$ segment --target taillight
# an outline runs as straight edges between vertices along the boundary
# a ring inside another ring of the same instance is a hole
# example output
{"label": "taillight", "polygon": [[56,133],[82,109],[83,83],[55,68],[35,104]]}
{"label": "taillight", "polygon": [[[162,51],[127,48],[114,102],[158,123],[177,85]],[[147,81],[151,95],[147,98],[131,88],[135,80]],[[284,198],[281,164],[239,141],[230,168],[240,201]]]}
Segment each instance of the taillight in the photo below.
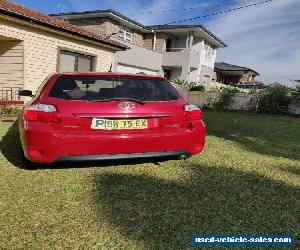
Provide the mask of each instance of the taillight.
{"label": "taillight", "polygon": [[184,110],[188,120],[201,120],[202,118],[202,113],[200,109],[200,108],[195,105],[191,104],[189,104],[184,106]]}
{"label": "taillight", "polygon": [[23,117],[25,121],[40,122],[53,123],[57,123],[61,121],[61,118],[59,113],[55,106],[46,104],[35,104],[25,107]]}

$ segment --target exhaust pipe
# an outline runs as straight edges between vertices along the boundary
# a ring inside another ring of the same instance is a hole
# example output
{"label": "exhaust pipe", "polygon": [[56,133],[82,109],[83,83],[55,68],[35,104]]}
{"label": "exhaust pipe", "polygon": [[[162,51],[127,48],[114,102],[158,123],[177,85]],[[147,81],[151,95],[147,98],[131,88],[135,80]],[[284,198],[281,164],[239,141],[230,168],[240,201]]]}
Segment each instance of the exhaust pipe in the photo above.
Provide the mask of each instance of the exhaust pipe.
{"label": "exhaust pipe", "polygon": [[182,154],[178,156],[178,160],[186,160],[188,157],[188,155],[186,154]]}

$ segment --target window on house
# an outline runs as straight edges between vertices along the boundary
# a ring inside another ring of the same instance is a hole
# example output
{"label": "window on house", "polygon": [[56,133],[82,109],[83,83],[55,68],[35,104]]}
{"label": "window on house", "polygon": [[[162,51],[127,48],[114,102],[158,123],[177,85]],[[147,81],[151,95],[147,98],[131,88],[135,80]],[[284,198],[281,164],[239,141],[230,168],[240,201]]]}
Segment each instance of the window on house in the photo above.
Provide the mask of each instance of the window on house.
{"label": "window on house", "polygon": [[120,26],[119,29],[119,35],[118,35],[123,41],[132,42],[132,30],[124,26]]}
{"label": "window on house", "polygon": [[59,60],[59,72],[64,72],[83,71],[92,71],[93,69],[93,64],[94,58],[93,56],[72,52],[66,50],[62,50],[60,51]]}

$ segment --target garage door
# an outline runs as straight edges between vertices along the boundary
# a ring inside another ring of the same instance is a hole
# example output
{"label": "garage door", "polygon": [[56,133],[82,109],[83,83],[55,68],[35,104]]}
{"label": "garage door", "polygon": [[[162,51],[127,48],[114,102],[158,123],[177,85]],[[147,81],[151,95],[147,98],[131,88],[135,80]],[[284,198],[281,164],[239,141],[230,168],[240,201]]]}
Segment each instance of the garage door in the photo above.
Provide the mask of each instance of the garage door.
{"label": "garage door", "polygon": [[143,72],[144,73],[148,75],[157,75],[157,71],[151,70],[145,68],[130,66],[128,65],[118,64],[117,68],[117,72],[124,73],[131,73],[135,74]]}

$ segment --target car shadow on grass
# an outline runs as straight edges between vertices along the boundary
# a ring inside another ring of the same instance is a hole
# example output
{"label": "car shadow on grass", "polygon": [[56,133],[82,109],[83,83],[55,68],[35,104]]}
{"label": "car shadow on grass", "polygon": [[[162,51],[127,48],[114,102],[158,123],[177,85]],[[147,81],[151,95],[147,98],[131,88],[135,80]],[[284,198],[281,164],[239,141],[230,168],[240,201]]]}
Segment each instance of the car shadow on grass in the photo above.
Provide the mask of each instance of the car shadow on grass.
{"label": "car shadow on grass", "polygon": [[48,169],[56,169],[79,168],[102,167],[133,165],[144,163],[153,163],[159,165],[160,163],[175,158],[156,158],[134,159],[114,160],[92,161],[66,162],[60,162],[49,164],[33,163],[29,161],[24,159],[20,140],[19,135],[18,125],[16,121],[8,130],[6,134],[3,137],[0,143],[0,148],[2,153],[7,160],[13,165],[18,168],[27,170]]}
{"label": "car shadow on grass", "polygon": [[93,176],[94,187],[92,196],[94,205],[98,208],[101,219],[106,218],[106,222],[113,226],[127,239],[140,242],[147,249],[183,249],[192,248],[191,241],[193,234],[290,234],[297,236],[297,220],[296,216],[297,198],[300,194],[300,190],[295,187],[289,186],[260,176],[234,170],[212,166],[195,165],[188,167],[192,174],[187,178],[183,178],[179,181],[173,181],[142,175],[134,175],[114,173],[110,174],[104,173]]}
{"label": "car shadow on grass", "polygon": [[253,113],[229,112],[212,112],[206,111],[204,114],[204,119],[207,126],[207,134],[228,140],[238,143],[240,147],[252,152],[271,156],[288,158],[294,160],[300,160],[300,136],[299,131],[300,123],[300,119],[295,117],[269,115]]}

